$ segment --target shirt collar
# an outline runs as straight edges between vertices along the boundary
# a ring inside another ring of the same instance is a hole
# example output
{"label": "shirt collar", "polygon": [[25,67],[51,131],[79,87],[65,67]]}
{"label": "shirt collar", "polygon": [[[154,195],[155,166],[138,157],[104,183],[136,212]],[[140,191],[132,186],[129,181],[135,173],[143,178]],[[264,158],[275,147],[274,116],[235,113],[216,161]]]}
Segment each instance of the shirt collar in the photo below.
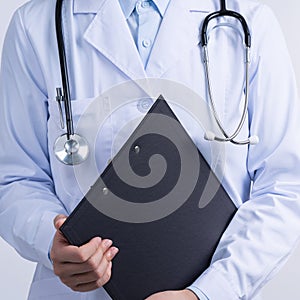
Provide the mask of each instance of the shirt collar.
{"label": "shirt collar", "polygon": [[[126,19],[128,19],[135,7],[137,0],[119,0],[123,13]],[[147,0],[145,1],[153,2],[156,6],[161,16],[164,16],[165,12],[170,1],[171,0]],[[142,1],[144,0],[140,0]]]}

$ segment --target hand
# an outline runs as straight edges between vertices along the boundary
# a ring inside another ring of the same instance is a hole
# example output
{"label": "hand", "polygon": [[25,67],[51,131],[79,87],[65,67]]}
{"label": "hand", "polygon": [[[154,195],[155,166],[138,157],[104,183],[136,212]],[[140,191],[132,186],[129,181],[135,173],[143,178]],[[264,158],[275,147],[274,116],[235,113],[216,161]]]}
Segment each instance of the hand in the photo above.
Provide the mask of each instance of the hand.
{"label": "hand", "polygon": [[198,300],[198,298],[192,291],[185,289],[186,290],[174,291],[166,291],[158,293],[152,295],[146,299],[144,300]]}
{"label": "hand", "polygon": [[62,282],[74,291],[85,292],[99,288],[108,282],[111,276],[112,260],[118,252],[118,248],[112,246],[112,241],[107,239],[103,240],[99,237],[94,238],[80,247],[70,245],[68,242],[59,230],[60,226],[64,223],[66,217],[62,215],[58,215],[54,220],[54,225],[57,230],[53,240],[53,245],[50,252],[50,257],[53,263],[54,273],[59,277]]}

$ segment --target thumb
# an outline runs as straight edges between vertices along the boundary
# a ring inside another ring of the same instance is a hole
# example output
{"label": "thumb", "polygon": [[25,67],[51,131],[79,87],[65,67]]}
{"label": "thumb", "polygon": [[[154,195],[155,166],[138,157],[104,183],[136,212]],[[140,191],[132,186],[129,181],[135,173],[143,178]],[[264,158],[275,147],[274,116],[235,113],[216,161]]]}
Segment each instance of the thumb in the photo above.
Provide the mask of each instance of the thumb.
{"label": "thumb", "polygon": [[65,221],[67,217],[64,215],[60,214],[55,217],[53,222],[56,229],[58,230],[62,225]]}

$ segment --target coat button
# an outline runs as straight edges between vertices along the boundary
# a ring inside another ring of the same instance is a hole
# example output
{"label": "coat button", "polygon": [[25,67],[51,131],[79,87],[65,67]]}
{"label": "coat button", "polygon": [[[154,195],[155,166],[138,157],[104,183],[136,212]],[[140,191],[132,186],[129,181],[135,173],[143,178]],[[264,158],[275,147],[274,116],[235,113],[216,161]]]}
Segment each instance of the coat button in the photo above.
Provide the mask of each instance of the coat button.
{"label": "coat button", "polygon": [[142,41],[143,48],[144,47],[146,48],[150,47],[151,44],[151,40],[150,39],[146,39]]}
{"label": "coat button", "polygon": [[138,110],[143,113],[147,112],[151,106],[152,106],[153,102],[151,98],[145,98],[147,99],[143,99],[139,100],[138,104],[137,105]]}
{"label": "coat button", "polygon": [[145,2],[141,2],[143,3],[141,4],[143,8],[149,8],[150,4],[148,1],[143,1]]}

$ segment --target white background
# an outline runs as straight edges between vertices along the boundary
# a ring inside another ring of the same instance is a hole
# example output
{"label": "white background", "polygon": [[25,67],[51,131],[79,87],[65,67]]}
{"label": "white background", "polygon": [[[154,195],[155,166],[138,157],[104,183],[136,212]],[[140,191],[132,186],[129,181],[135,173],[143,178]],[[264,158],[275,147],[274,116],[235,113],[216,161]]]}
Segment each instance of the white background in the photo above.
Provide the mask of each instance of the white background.
{"label": "white background", "polygon": [[[0,238],[0,299],[11,300],[26,300],[30,282],[32,278],[35,265],[23,259],[7,244]],[[296,55],[300,55],[299,15],[297,20],[296,13],[300,11],[300,2],[296,0],[260,0],[271,6],[278,18],[284,32],[297,76],[298,89],[300,90],[300,57]],[[298,300],[300,296],[300,285],[297,278],[300,278],[300,246],[292,256],[287,264],[279,274],[263,289],[264,300],[277,300],[281,299]],[[11,16],[14,10],[24,2],[24,0],[0,0],[0,49],[2,49],[2,45],[5,32]]]}

